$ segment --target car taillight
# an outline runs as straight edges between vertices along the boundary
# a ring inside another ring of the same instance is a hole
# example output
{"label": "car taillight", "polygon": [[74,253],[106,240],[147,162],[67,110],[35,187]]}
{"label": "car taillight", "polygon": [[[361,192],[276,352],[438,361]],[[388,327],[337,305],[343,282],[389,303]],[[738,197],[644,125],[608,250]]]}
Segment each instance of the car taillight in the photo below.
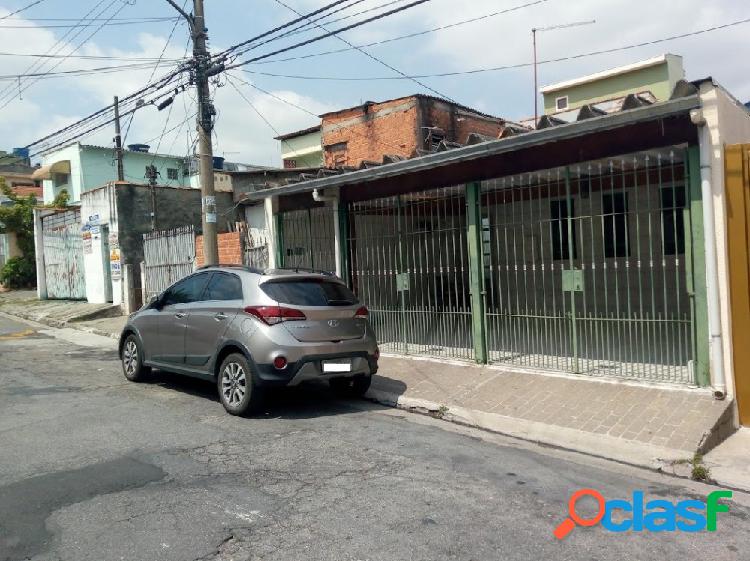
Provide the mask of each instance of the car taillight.
{"label": "car taillight", "polygon": [[360,319],[368,319],[369,313],[369,312],[366,306],[361,306],[355,313],[354,317]]}
{"label": "car taillight", "polygon": [[245,312],[256,317],[268,325],[274,325],[286,321],[301,321],[306,320],[305,314],[299,310],[289,308],[274,306],[249,306],[244,309]]}

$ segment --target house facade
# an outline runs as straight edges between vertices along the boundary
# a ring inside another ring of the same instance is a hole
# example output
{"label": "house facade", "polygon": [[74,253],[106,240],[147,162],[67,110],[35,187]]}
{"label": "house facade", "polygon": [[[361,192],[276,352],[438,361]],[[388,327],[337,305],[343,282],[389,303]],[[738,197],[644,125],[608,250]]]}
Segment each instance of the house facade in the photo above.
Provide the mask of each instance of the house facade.
{"label": "house facade", "polygon": [[[34,172],[33,178],[43,183],[43,197],[45,204],[51,203],[64,189],[70,196],[69,202],[75,204],[80,202],[83,193],[117,180],[117,169],[114,151],[110,148],[75,143],[44,156],[41,167]],[[126,149],[123,153],[123,159],[125,179],[130,182],[144,184],[148,182],[146,178],[146,166],[155,165],[158,173],[158,183],[169,186],[190,187],[189,170],[184,157],[150,153],[146,151]],[[143,145],[132,145],[137,148]]]}
{"label": "house facade", "polygon": [[550,85],[540,88],[544,101],[544,111],[546,115],[554,115],[576,110],[588,105],[601,105],[610,102],[612,107],[603,107],[604,110],[620,109],[615,105],[629,95],[636,95],[649,102],[665,101],[669,99],[677,83],[685,78],[682,57],[671,54],[665,54],[647,60]]}
{"label": "house facade", "polygon": [[321,168],[324,164],[321,131],[321,126],[317,125],[312,127],[276,137],[275,139],[280,141],[282,164],[285,169],[312,168]]}
{"label": "house facade", "polygon": [[322,141],[324,162],[326,168],[357,167],[369,162],[382,163],[384,157],[408,159],[436,151],[450,144],[466,144],[472,133],[491,138],[498,138],[509,125],[505,120],[453,102],[430,96],[419,94],[380,102],[372,102],[322,115]]}

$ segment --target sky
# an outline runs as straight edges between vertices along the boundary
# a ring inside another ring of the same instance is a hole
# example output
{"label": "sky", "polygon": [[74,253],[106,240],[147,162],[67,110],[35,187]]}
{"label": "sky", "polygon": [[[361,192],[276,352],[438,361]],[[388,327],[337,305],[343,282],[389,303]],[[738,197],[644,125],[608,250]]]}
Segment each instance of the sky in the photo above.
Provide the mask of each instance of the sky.
{"label": "sky", "polygon": [[[343,33],[342,38],[357,46],[486,16],[480,20],[363,49],[382,63],[355,49],[323,56],[321,52],[348,48],[344,42],[334,36],[231,72],[212,87],[218,112],[214,140],[214,152],[230,161],[261,165],[280,165],[280,145],[275,136],[317,124],[315,115],[372,100],[382,100],[420,92],[446,97],[488,113],[516,121],[534,114],[533,73],[529,66],[454,76],[405,79],[401,77],[529,64],[532,59],[531,29],[595,19],[595,24],[539,32],[539,59],[544,61],[651,42],[750,18],[746,0],[541,0],[431,0],[403,12]],[[111,103],[114,95],[124,97],[175,68],[174,63],[110,73],[37,79],[23,75],[41,72],[57,72],[129,64],[123,60],[41,59],[22,55],[49,54],[157,59],[163,50],[166,61],[182,58],[188,50],[187,24],[174,19],[118,25],[134,18],[174,18],[176,11],[164,0],[42,0],[16,16],[4,17],[34,0],[0,0],[0,150],[26,145]],[[688,80],[711,76],[743,102],[750,100],[750,22],[706,33],[615,52],[540,64],[540,85],[569,79],[670,52],[683,56]],[[217,52],[298,17],[289,8],[305,13],[325,5],[331,0],[282,0],[220,0],[205,0],[210,51]],[[194,93],[189,90],[179,94],[170,109],[143,108],[122,126],[128,129],[126,143],[145,142],[164,153],[192,154],[195,138]],[[363,0],[330,20],[373,8],[378,9],[334,23],[321,22],[329,31],[410,2],[406,0]],[[308,31],[260,46],[238,60],[266,53],[324,33],[314,26]],[[114,130],[107,127],[81,140],[86,143],[111,146]],[[84,29],[68,27],[85,15],[103,19]],[[98,26],[111,16],[113,25]]]}

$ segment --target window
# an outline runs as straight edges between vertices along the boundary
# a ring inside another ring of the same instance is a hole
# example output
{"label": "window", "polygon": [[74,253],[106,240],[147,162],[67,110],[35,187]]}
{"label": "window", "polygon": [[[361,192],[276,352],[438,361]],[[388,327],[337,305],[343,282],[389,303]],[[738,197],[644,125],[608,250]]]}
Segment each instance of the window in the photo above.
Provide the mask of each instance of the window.
{"label": "window", "polygon": [[179,178],[179,172],[178,168],[167,168],[167,176],[169,180],[178,180]]}
{"label": "window", "polygon": [[284,165],[284,169],[294,169],[298,167],[297,160],[295,159],[284,159],[283,162]]}
{"label": "window", "polygon": [[626,193],[613,193],[603,195],[603,217],[604,253],[606,258],[627,257],[630,255],[628,224],[627,219],[627,197]]}
{"label": "window", "polygon": [[54,176],[54,182],[56,186],[64,186],[68,184],[69,180],[69,174],[63,173],[55,173]]}
{"label": "window", "polygon": [[205,296],[203,300],[223,301],[236,300],[243,300],[242,284],[240,279],[235,275],[223,273],[215,273],[211,279],[207,287]]}
{"label": "window", "polygon": [[163,300],[163,305],[166,306],[178,304],[184,304],[199,301],[209,278],[208,274],[204,273],[191,276],[181,281],[168,290],[165,294]]}
{"label": "window", "polygon": [[339,143],[333,144],[326,147],[326,150],[331,154],[333,166],[338,168],[347,164],[347,150],[348,142],[341,142]]}
{"label": "window", "polygon": [[684,211],[686,204],[686,194],[684,185],[677,185],[672,187],[666,187],[661,189],[662,222],[663,248],[664,255],[676,255],[685,253],[685,246]]}
{"label": "window", "polygon": [[558,111],[562,111],[568,109],[569,102],[568,101],[568,96],[564,96],[562,97],[556,98],[556,108]]}
{"label": "window", "polygon": [[312,279],[289,281],[273,281],[262,284],[261,289],[269,296],[280,303],[301,306],[350,306],[358,303],[356,296],[342,283],[330,280]]}
{"label": "window", "polygon": [[[553,260],[566,260],[571,259],[570,250],[571,246],[570,241],[570,234],[572,234],[572,246],[573,252],[572,259],[577,259],[576,237],[575,232],[576,226],[574,218],[575,214],[574,207],[574,201],[571,199],[568,201],[564,200],[554,200],[550,202],[551,214],[551,221],[550,225],[551,231],[552,248]],[[568,205],[570,208],[570,215],[568,211]]]}

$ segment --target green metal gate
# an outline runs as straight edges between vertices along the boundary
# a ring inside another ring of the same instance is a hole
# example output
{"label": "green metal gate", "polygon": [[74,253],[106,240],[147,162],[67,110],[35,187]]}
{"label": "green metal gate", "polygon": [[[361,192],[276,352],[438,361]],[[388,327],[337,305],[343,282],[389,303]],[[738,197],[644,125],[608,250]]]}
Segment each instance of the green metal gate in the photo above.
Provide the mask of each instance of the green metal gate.
{"label": "green metal gate", "polygon": [[347,240],[350,280],[353,291],[369,306],[371,318],[383,351],[458,359],[475,359],[472,331],[472,310],[469,292],[466,203],[464,188],[460,187],[444,188],[350,204],[348,211],[349,230]]}
{"label": "green metal gate", "polygon": [[283,212],[278,215],[277,227],[279,231],[280,249],[279,254],[281,266],[291,268],[295,267],[336,272],[336,256],[334,214],[330,207],[321,206],[312,208]]}
{"label": "green metal gate", "polygon": [[615,376],[692,384],[695,352],[692,274],[691,198],[684,150],[664,150],[483,182],[482,189],[482,234],[487,344],[490,362],[592,375]]}

